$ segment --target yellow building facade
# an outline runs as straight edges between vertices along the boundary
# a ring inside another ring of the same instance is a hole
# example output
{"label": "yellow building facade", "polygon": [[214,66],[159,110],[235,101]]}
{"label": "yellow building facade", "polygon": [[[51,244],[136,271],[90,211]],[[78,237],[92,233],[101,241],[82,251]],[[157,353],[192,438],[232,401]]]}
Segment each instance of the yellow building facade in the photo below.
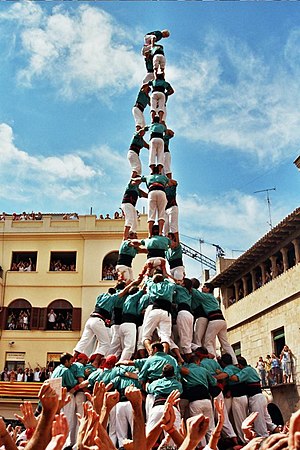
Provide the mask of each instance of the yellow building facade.
{"label": "yellow building facade", "polygon": [[274,352],[278,357],[285,344],[289,346],[295,357],[293,361],[293,383],[288,385],[280,384],[272,387],[272,399],[282,412],[284,419],[288,419],[291,413],[300,407],[300,371],[299,367],[300,359],[300,235],[300,207],[294,211],[236,260],[226,260],[222,258],[219,261],[218,273],[212,280],[213,285],[219,289],[223,310],[227,321],[229,341],[237,354],[242,354],[254,368],[260,356],[264,358]]}
{"label": "yellow building facade", "polygon": [[[110,269],[115,265],[118,252],[122,239],[124,223],[124,219],[99,220],[93,215],[81,216],[74,220],[63,220],[61,215],[43,215],[42,220],[13,221],[11,216],[0,222],[0,252],[1,257],[0,288],[1,303],[0,308],[0,352],[1,370],[6,366],[13,368],[31,365],[32,369],[38,364],[43,367],[51,360],[58,360],[61,352],[71,352],[79,338],[84,324],[94,307],[96,297],[116,284]],[[142,215],[139,220],[138,237],[144,239],[147,235],[147,216]],[[134,258],[133,269],[135,274],[139,273],[147,257],[142,254]],[[51,310],[56,314],[56,327],[48,321]]]}

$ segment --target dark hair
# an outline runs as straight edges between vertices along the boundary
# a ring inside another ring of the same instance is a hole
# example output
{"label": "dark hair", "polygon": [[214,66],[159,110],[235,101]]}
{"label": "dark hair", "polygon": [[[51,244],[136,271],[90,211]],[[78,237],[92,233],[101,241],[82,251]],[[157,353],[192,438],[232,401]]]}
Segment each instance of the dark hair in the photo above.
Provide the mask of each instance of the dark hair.
{"label": "dark hair", "polygon": [[152,279],[153,282],[156,283],[160,283],[164,281],[164,276],[162,274],[158,273],[154,275]]}
{"label": "dark hair", "polygon": [[155,115],[157,116],[154,116],[153,121],[153,123],[159,123],[159,119],[160,121],[159,116]]}
{"label": "dark hair", "polygon": [[208,355],[208,351],[206,347],[202,346],[201,346],[197,348],[195,352],[196,354],[198,353],[204,355]]}
{"label": "dark hair", "polygon": [[202,359],[196,354],[192,354],[189,360],[189,363],[196,363],[200,361]]}
{"label": "dark hair", "polygon": [[175,240],[175,234],[171,232],[170,233],[169,231],[168,236],[170,239]]}
{"label": "dark hair", "polygon": [[119,281],[115,287],[116,290],[122,290],[124,289],[126,285],[124,281],[120,281],[120,283]]}
{"label": "dark hair", "polygon": [[192,281],[190,279],[186,278],[184,278],[183,281],[183,286],[190,292],[192,288]]}
{"label": "dark hair", "polygon": [[214,289],[214,287],[212,283],[205,283],[204,286],[209,289],[209,292],[212,293],[213,293]]}
{"label": "dark hair", "polygon": [[164,351],[164,348],[162,343],[160,342],[154,342],[156,343],[152,343],[151,346],[152,350],[156,349],[157,351],[162,352]]}
{"label": "dark hair", "polygon": [[116,289],[114,288],[109,288],[108,291],[108,293],[112,295],[116,293]]}
{"label": "dark hair", "polygon": [[246,367],[248,365],[247,361],[244,357],[240,356],[237,357],[238,364],[239,364],[244,367]]}
{"label": "dark hair", "polygon": [[70,361],[73,357],[71,354],[67,353],[63,353],[60,358],[60,363],[64,365],[66,363],[64,362]]}
{"label": "dark hair", "polygon": [[152,230],[152,235],[159,235],[159,226],[157,225],[153,225]]}
{"label": "dark hair", "polygon": [[162,374],[163,376],[168,378],[169,377],[173,377],[175,373],[174,370],[174,366],[173,366],[170,364],[166,364],[163,368]]}
{"label": "dark hair", "polygon": [[226,365],[231,365],[232,363],[232,356],[228,353],[226,353],[221,356],[221,362],[222,362]]}
{"label": "dark hair", "polygon": [[196,289],[198,289],[200,287],[200,283],[198,279],[196,278],[191,278],[192,283],[192,287]]}
{"label": "dark hair", "polygon": [[136,286],[132,286],[129,290],[128,294],[130,295],[137,294],[135,293],[139,292],[139,288]]}

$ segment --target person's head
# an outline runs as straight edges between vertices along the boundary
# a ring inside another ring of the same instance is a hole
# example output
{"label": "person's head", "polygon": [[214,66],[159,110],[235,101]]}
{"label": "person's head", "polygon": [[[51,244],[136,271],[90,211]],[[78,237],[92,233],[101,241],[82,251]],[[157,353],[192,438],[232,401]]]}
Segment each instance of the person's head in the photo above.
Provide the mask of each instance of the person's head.
{"label": "person's head", "polygon": [[129,239],[137,239],[137,233],[133,231],[130,231],[128,235]]}
{"label": "person's head", "polygon": [[143,84],[141,89],[144,93],[148,94],[150,91],[150,86],[147,84]]}
{"label": "person's head", "polygon": [[120,283],[119,281],[115,287],[116,291],[120,291],[124,289],[126,286],[125,282],[124,281],[120,281]]}
{"label": "person's head", "polygon": [[109,288],[108,291],[108,293],[112,295],[116,293],[116,289],[114,288]]}
{"label": "person's head", "polygon": [[155,123],[159,123],[160,121],[159,116],[155,115],[157,116],[154,116],[152,122]]}
{"label": "person's head", "polygon": [[214,289],[214,286],[210,283],[205,283],[202,288],[202,291],[205,293],[213,293]]}
{"label": "person's head", "polygon": [[221,362],[226,366],[228,365],[232,365],[232,356],[228,353],[224,353],[226,354],[222,354],[221,358]]}
{"label": "person's head", "polygon": [[161,274],[158,273],[154,275],[152,279],[154,283],[160,283],[164,281],[164,276]]}
{"label": "person's head", "polygon": [[87,363],[89,358],[88,357],[86,354],[82,353],[78,354],[76,358],[76,362],[78,362],[82,364],[86,364]]}
{"label": "person's head", "polygon": [[200,285],[200,281],[196,278],[191,278],[192,286],[194,289],[199,289]]}
{"label": "person's head", "polygon": [[129,295],[133,295],[139,292],[139,288],[137,286],[133,286],[129,289],[128,293]]}
{"label": "person's head", "polygon": [[201,359],[199,360],[206,358],[208,358],[208,351],[206,347],[201,346],[199,347],[195,350],[195,355],[199,357]]}
{"label": "person's head", "polygon": [[167,38],[171,35],[170,34],[169,30],[165,29],[161,31],[163,38]]}
{"label": "person's head", "polygon": [[174,377],[175,373],[174,368],[175,367],[170,364],[167,364],[163,367],[162,376],[168,378]]}
{"label": "person's head", "polygon": [[154,226],[153,224],[152,231],[152,235],[157,236],[159,235],[159,226],[155,224]]}
{"label": "person's head", "polygon": [[110,355],[106,357],[102,365],[103,368],[112,369],[115,365],[117,361],[117,357],[114,355]]}
{"label": "person's head", "polygon": [[152,165],[151,173],[152,175],[157,174],[159,174],[159,167],[155,165],[153,167]]}
{"label": "person's head", "polygon": [[60,358],[60,363],[66,367],[70,367],[73,361],[73,356],[71,354],[67,353],[63,353]]}
{"label": "person's head", "polygon": [[164,350],[163,344],[160,342],[156,342],[151,344],[151,348],[153,353],[159,352],[163,352]]}
{"label": "person's head", "polygon": [[263,359],[261,355],[259,358],[259,361],[263,361]]}
{"label": "person's head", "polygon": [[173,130],[169,129],[168,128],[165,132],[165,134],[171,137],[175,136],[173,135],[175,134]]}
{"label": "person's head", "polygon": [[192,354],[189,360],[189,363],[193,363],[199,365],[201,361],[201,359],[199,355],[197,354]]}
{"label": "person's head", "polygon": [[242,368],[246,367],[248,365],[247,361],[244,357],[240,356],[237,357],[238,365],[241,369]]}
{"label": "person's head", "polygon": [[160,80],[164,80],[165,78],[164,77],[164,73],[160,72],[161,73],[156,73],[155,78],[156,76],[156,79]]}
{"label": "person's head", "polygon": [[192,281],[190,279],[186,278],[184,278],[182,284],[186,289],[190,292],[192,288]]}

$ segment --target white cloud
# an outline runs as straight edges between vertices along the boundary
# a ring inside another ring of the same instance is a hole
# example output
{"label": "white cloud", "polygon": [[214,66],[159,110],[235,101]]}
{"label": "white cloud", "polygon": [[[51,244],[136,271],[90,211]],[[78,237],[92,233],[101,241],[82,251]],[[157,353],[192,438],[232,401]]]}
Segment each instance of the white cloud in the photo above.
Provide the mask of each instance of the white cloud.
{"label": "white cloud", "polygon": [[51,204],[54,211],[63,207],[68,211],[71,205],[79,211],[85,211],[86,205],[92,202],[97,206],[105,198],[105,194],[109,189],[110,193],[105,203],[107,208],[116,207],[120,202],[120,192],[114,191],[114,183],[116,179],[121,180],[120,169],[125,164],[125,159],[121,157],[113,150],[106,146],[84,151],[75,151],[71,154],[47,157],[40,155],[31,156],[25,151],[18,149],[14,142],[14,134],[12,128],[3,122],[0,126],[0,156],[2,163],[0,167],[0,173],[2,184],[0,191],[0,198],[5,199],[9,198],[15,205],[14,209],[21,203],[25,203],[43,205],[43,209],[49,211]]}
{"label": "white cloud", "polygon": [[[278,49],[278,57],[273,68],[263,54],[256,53],[244,43],[225,36],[209,35],[201,52],[191,52],[189,59],[183,56],[178,59],[179,63],[168,72],[176,91],[174,98],[170,99],[170,119],[178,134],[195,141],[200,141],[226,149],[235,150],[240,153],[255,155],[263,164],[268,160],[276,163],[288,154],[294,154],[299,145],[300,117],[298,113],[298,107],[300,100],[300,83],[298,73],[300,69],[300,61],[297,43],[300,37],[300,30],[291,32],[285,50],[285,59],[281,54],[282,49]],[[288,68],[287,57],[293,68],[293,73]]]}
{"label": "white cloud", "polygon": [[19,82],[31,87],[39,78],[45,78],[57,88],[60,94],[72,99],[85,95],[94,94],[105,100],[118,93],[124,92],[139,83],[142,77],[143,63],[140,57],[132,48],[133,43],[130,39],[126,29],[119,24],[115,24],[113,17],[99,8],[91,7],[87,5],[81,5],[74,11],[71,7],[67,12],[63,6],[53,8],[51,16],[44,11],[43,19],[36,26],[25,27],[21,35],[23,52],[28,58],[28,64],[18,73]]}
{"label": "white cloud", "polygon": [[30,26],[38,25],[42,18],[42,11],[40,7],[36,2],[28,1],[24,1],[20,2],[14,2],[10,8],[6,7],[5,10],[0,11],[0,20],[5,20],[16,21],[20,23],[21,25]]}

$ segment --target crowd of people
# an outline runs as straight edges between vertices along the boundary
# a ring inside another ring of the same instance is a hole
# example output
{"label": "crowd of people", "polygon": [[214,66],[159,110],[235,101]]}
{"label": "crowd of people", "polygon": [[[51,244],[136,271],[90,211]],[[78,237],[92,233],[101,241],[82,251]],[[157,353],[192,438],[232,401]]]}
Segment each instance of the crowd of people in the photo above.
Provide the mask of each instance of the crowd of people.
{"label": "crowd of people", "polygon": [[102,279],[105,280],[117,280],[118,278],[118,273],[116,269],[116,266],[112,264],[110,264],[105,266],[104,265],[102,272]]}
{"label": "crowd of people", "polygon": [[49,330],[70,331],[72,330],[72,312],[70,311],[55,310],[51,308],[47,316],[47,329]]}
{"label": "crowd of people", "polygon": [[59,259],[57,260],[51,260],[50,263],[50,271],[76,271],[76,265],[74,261],[69,264],[64,262]]}
{"label": "crowd of people", "polygon": [[[49,380],[41,388],[36,420],[30,403],[23,404],[19,418],[27,429],[15,441],[0,419],[0,441],[6,450],[14,450],[28,440],[26,447],[31,450],[52,450],[76,448],[80,450],[114,449],[141,450],[177,448],[181,450],[229,448],[237,449],[300,449],[300,412],[296,413],[281,434],[279,425],[272,422],[257,370],[242,357],[237,358],[227,338],[227,326],[211,283],[204,283],[201,290],[198,279],[186,277],[179,237],[176,195],[177,183],[172,177],[169,141],[175,134],[166,124],[166,101],[175,91],[165,79],[166,60],[163,46],[157,42],[171,34],[167,30],[146,33],[142,52],[147,70],[133,110],[136,129],[128,154],[132,174],[123,196],[122,208],[125,218],[124,232],[116,268],[118,275],[116,286],[99,295],[72,354],[63,353]],[[148,239],[138,240],[137,235],[137,213],[135,207],[139,197],[148,197]],[[147,260],[140,274],[135,279],[131,263],[138,252],[147,253]],[[150,175],[143,176],[139,154],[142,147],[149,148]],[[145,126],[144,109],[150,104],[151,125]],[[217,338],[224,353],[217,357]],[[150,143],[144,142],[144,134],[150,130]],[[139,184],[146,182],[148,192],[141,191]],[[52,311],[51,323],[56,314]]]}
{"label": "crowd of people", "polygon": [[31,258],[28,258],[28,260],[21,260],[17,262],[15,261],[12,262],[10,270],[12,271],[27,272],[31,272],[36,270],[36,266],[35,265],[32,261]]}
{"label": "crowd of people", "polygon": [[30,366],[23,368],[19,366],[16,370],[10,369],[9,371],[8,367],[4,367],[4,370],[0,374],[0,380],[6,382],[11,382],[15,381],[20,382],[43,382],[51,378],[52,373],[54,369],[54,363],[49,363],[46,368],[39,365],[34,369]]}
{"label": "crowd of people", "polygon": [[13,309],[15,310],[11,310],[8,316],[7,321],[7,326],[6,324],[7,329],[12,330],[28,330],[30,325],[30,321],[31,313],[29,309],[25,310],[21,309]]}
{"label": "crowd of people", "polygon": [[264,360],[262,356],[260,356],[257,362],[256,367],[260,377],[261,381],[263,387],[270,387],[274,385],[284,383],[284,384],[293,382],[293,368],[295,364],[295,356],[287,345],[284,346],[279,356],[274,353],[270,355],[268,354]]}

